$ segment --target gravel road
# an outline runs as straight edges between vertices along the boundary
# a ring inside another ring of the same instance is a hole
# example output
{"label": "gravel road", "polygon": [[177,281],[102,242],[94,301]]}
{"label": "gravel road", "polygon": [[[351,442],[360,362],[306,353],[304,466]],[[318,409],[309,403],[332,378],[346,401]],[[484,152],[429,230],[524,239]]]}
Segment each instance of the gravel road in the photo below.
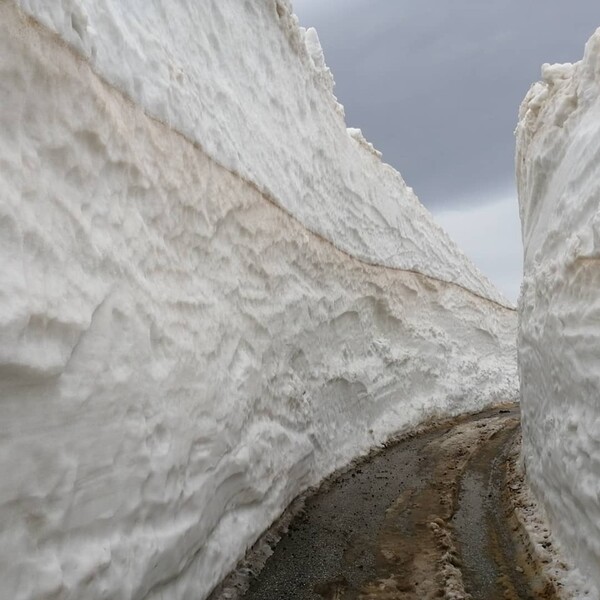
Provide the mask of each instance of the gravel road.
{"label": "gravel road", "polygon": [[[476,415],[459,418],[389,446],[322,486],[318,492],[307,499],[303,510],[293,519],[260,572],[247,565],[246,572],[251,574],[243,584],[237,583],[238,596],[248,600],[374,600],[442,598],[484,600],[505,599],[554,598],[539,579],[531,576],[532,567],[512,533],[515,528],[506,500],[505,468],[509,450],[519,432],[519,415],[517,406],[511,405]],[[235,597],[231,588],[221,598]]]}

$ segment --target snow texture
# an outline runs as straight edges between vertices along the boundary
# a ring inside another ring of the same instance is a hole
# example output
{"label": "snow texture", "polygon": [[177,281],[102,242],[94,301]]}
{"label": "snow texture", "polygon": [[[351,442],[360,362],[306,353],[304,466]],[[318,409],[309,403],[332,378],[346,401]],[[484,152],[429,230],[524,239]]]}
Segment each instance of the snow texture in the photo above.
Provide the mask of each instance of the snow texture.
{"label": "snow texture", "polygon": [[519,355],[522,397],[524,460],[529,481],[545,509],[559,539],[578,565],[600,587],[600,408],[598,401],[600,390],[600,358],[598,352],[600,340],[600,176],[600,33],[599,29],[587,44],[583,61],[573,65],[543,65],[543,81],[534,85],[522,105],[517,133],[517,168],[524,249],[524,279],[520,301]]}
{"label": "snow texture", "polygon": [[490,282],[485,279],[443,231],[431,222],[431,216],[393,168],[382,165],[376,153],[365,153],[365,138],[346,132],[343,109],[333,95],[334,80],[326,65],[316,31],[299,28],[288,0],[155,1],[137,0],[66,0],[58,3],[45,0],[16,0],[22,9],[56,32],[90,61],[97,73],[154,116],[199,145],[221,165],[243,177],[314,232],[333,242],[338,248],[368,262],[417,272],[462,285],[482,296],[510,306]]}
{"label": "snow texture", "polygon": [[0,2],[0,511],[0,597],[10,599],[203,599],[298,493],[390,436],[429,417],[472,410],[516,397],[515,314],[435,224],[396,172],[383,164],[358,131],[347,132],[315,34],[298,29],[287,5],[270,1],[43,2]]}
{"label": "snow texture", "polygon": [[511,451],[511,456],[507,466],[509,498],[513,515],[518,525],[516,536],[524,546],[529,558],[529,567],[550,585],[555,595],[548,594],[548,597],[556,597],[562,600],[600,600],[600,595],[593,581],[582,573],[575,565],[572,554],[560,542],[553,531],[544,508],[534,496],[526,481],[519,442]]}

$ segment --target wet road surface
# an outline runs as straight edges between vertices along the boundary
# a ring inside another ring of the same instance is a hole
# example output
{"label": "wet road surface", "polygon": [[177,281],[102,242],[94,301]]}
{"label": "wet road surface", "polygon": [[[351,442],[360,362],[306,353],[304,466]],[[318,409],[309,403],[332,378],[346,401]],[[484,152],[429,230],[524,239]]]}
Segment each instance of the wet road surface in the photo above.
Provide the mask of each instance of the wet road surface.
{"label": "wet road surface", "polygon": [[518,408],[508,407],[458,419],[449,424],[392,445],[324,486],[307,500],[303,512],[295,517],[260,573],[250,580],[245,600],[352,600],[454,598],[471,598],[475,600],[553,598],[535,579],[524,575],[531,571],[524,562],[525,556],[511,534],[510,512],[504,503],[506,458],[519,428]]}

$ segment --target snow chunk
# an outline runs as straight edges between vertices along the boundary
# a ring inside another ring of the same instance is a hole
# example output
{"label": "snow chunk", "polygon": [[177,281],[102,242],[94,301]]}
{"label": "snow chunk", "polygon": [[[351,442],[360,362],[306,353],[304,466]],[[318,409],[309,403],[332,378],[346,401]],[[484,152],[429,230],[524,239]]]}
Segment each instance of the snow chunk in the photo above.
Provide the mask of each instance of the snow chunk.
{"label": "snow chunk", "polygon": [[545,63],[542,67],[542,78],[545,83],[552,86],[554,83],[568,79],[572,76],[574,67],[574,65],[570,63],[558,64],[551,64]]}
{"label": "snow chunk", "polygon": [[380,151],[376,150],[372,143],[368,142],[364,136],[361,129],[353,128],[348,128],[347,131],[350,136],[355,140],[363,147],[373,154],[378,158],[382,158],[382,154]]}
{"label": "snow chunk", "polygon": [[324,54],[322,48],[316,29],[311,27],[306,30],[305,37],[305,42],[307,51],[313,62],[316,69],[320,71],[327,69]]}

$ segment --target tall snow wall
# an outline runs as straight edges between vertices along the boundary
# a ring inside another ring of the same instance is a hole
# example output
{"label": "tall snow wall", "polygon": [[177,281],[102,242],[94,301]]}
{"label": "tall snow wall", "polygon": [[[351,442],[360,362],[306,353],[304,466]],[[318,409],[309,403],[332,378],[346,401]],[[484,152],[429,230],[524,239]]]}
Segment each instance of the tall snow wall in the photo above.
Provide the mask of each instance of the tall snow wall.
{"label": "tall snow wall", "polygon": [[524,281],[520,300],[519,363],[522,395],[523,453],[528,476],[536,494],[543,504],[559,538],[581,567],[600,585],[600,187],[600,34],[600,30],[588,41],[583,62],[542,67],[543,81],[533,86],[522,105],[517,133],[517,169],[524,250]]}
{"label": "tall snow wall", "polygon": [[355,130],[347,130],[315,33],[299,28],[288,4],[271,0],[154,1],[86,0],[63,2],[0,0],[0,521],[0,597],[9,599],[203,599],[297,494],[393,433],[430,417],[476,409],[516,397],[515,313],[438,227],[399,176]]}

